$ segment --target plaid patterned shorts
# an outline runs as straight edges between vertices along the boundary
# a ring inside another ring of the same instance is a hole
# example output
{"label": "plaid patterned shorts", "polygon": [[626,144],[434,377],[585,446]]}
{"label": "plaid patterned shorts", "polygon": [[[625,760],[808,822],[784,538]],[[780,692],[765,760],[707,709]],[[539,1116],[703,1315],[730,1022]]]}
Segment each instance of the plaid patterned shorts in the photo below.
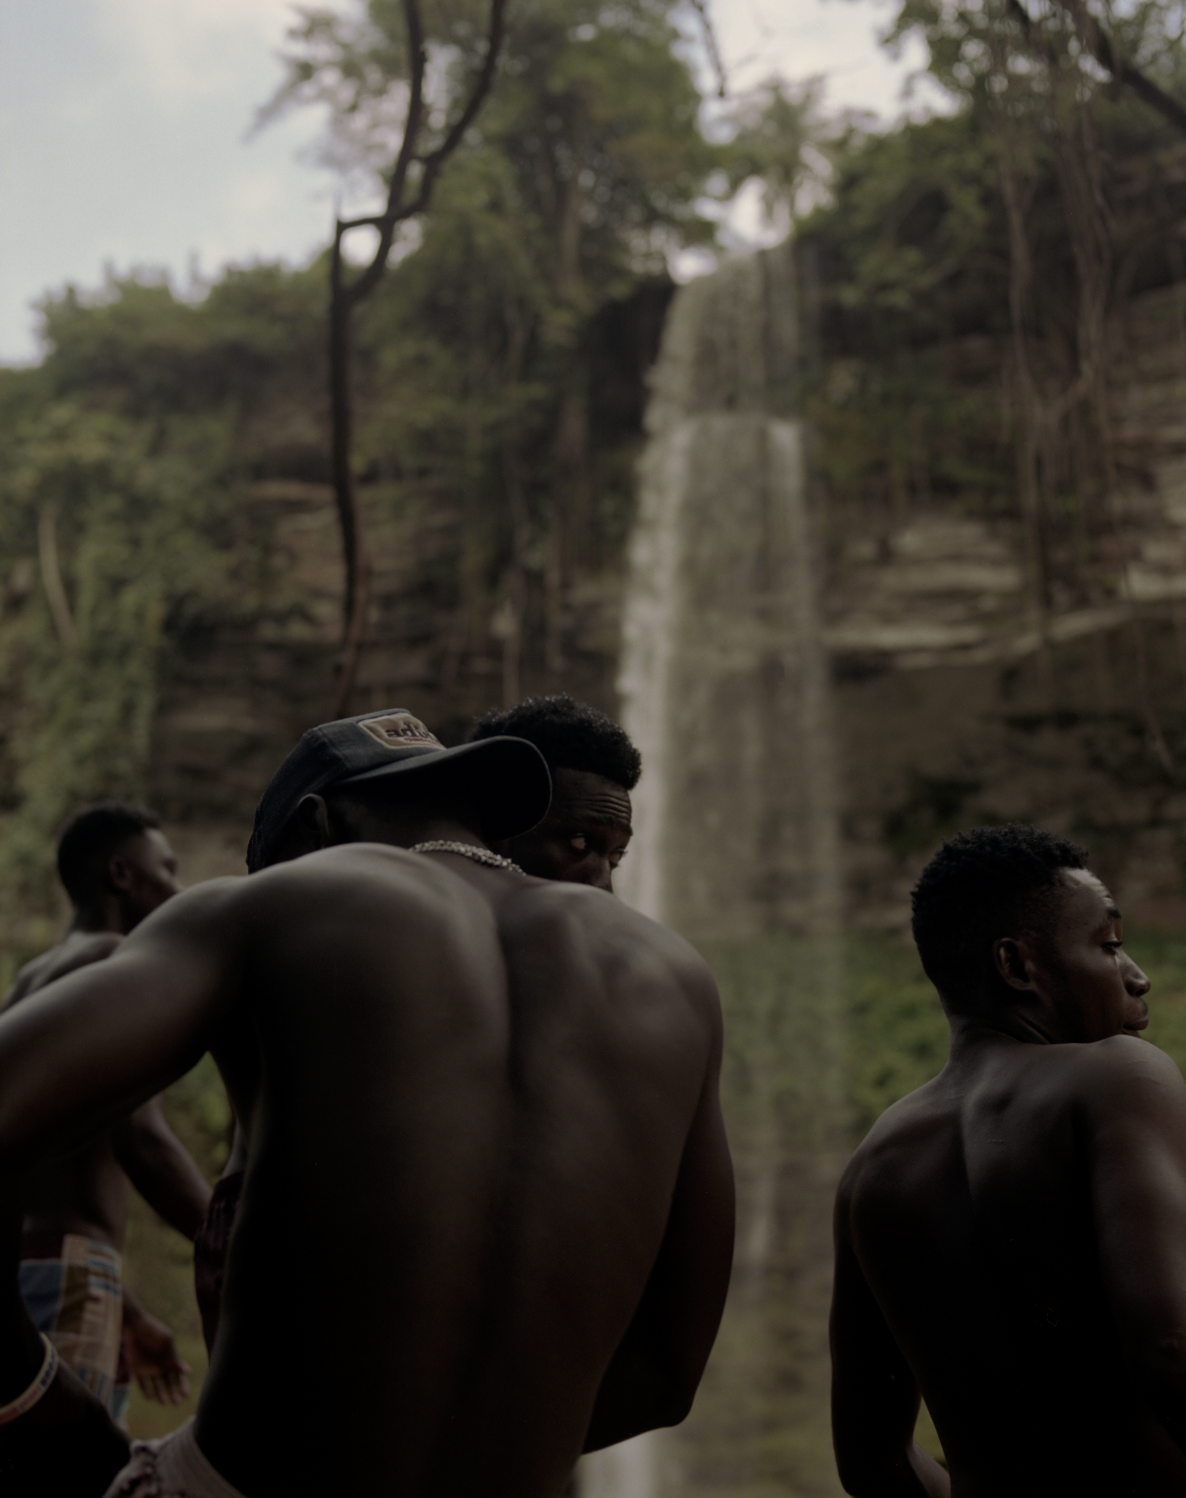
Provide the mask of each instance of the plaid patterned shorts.
{"label": "plaid patterned shorts", "polygon": [[76,1234],[25,1234],[19,1274],[20,1290],[35,1326],[49,1337],[64,1361],[107,1408],[117,1423],[125,1421],[128,1396],[128,1377],[121,1367],[122,1325],[121,1255],[106,1242]]}

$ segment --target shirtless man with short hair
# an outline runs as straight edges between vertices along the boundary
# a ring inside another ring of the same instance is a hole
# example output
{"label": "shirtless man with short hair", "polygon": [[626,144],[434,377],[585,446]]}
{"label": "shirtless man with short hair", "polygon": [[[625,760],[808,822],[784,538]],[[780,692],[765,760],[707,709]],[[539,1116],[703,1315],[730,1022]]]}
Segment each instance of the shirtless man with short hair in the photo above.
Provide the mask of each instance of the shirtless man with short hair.
{"label": "shirtless man with short hair", "polygon": [[[835,1214],[836,1272],[832,1318],[834,1438],[841,1481],[858,1498],[953,1494],[955,1498],[1179,1497],[1186,1489],[1186,1084],[1172,1060],[1134,1035],[1145,1022],[1148,980],[1123,950],[1119,911],[1075,844],[1033,827],[976,829],[949,840],[926,868],[914,893],[914,933],[924,968],[938,990],[952,1025],[951,1057],[941,1075],[885,1112],[854,1156],[839,1189]],[[912,1441],[921,1392],[936,1423],[951,1477]]]}
{"label": "shirtless man with short hair", "polygon": [[[67,1156],[46,1164],[25,1183],[21,1283],[30,1311],[72,1368],[118,1420],[125,1414],[129,1373],[137,1377],[145,1397],[175,1404],[188,1394],[188,1366],[178,1355],[172,1335],[121,1282],[121,1253],[127,1228],[130,1183],[165,1221],[192,1241],[209,1201],[211,1188],[168,1125],[160,1098],[153,1098]],[[179,890],[176,858],[153,811],[107,800],[82,809],[64,827],[57,848],[58,873],[74,908],[64,940],[23,967],[0,1009],[10,1008],[61,976],[109,957],[129,932]]]}
{"label": "shirtless man with short hair", "polygon": [[[213,881],[177,897],[142,925],[110,960],[52,986],[0,1020],[0,1183],[164,1085],[212,1050],[249,1137],[249,1170],[227,1270],[223,1318],[195,1426],[136,1456],[119,1492],[176,1495],[378,1493],[555,1498],[579,1453],[685,1417],[713,1341],[727,1288],[732,1246],[732,1177],[717,1100],[721,1018],[711,975],[686,943],[596,891],[531,879],[488,852],[488,844],[532,826],[546,811],[550,785],[538,751],[518,739],[495,738],[445,751],[411,715],[392,709],[312,730],[278,771],[261,803],[251,853],[255,877]],[[0,1346],[0,1401],[37,1372],[35,1347]],[[342,1305],[342,1284],[354,1286],[357,1306]]]}

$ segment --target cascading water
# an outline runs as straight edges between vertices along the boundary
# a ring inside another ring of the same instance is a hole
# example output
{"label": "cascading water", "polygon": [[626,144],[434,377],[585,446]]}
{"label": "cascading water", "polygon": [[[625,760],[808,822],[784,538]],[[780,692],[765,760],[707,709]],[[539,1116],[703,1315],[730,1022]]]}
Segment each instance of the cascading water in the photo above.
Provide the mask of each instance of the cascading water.
{"label": "cascading water", "polygon": [[635,839],[618,881],[623,898],[691,939],[708,957],[722,988],[727,1033],[723,1094],[739,1185],[739,1235],[729,1309],[696,1409],[684,1427],[623,1444],[584,1463],[581,1498],[838,1494],[828,1437],[826,1333],[831,1193],[844,1153],[837,931],[841,902],[834,755],[802,421],[796,415],[799,351],[795,258],[789,245],[741,259],[681,289],[672,304],[654,377],[625,612],[620,685],[624,724],[644,755],[644,775],[634,801]]}

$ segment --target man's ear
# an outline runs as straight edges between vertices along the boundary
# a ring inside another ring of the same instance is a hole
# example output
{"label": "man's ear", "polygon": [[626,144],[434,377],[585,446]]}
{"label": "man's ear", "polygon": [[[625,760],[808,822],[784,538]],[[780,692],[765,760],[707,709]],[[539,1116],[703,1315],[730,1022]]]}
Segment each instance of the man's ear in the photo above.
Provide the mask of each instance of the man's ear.
{"label": "man's ear", "polygon": [[1032,991],[1035,986],[1030,975],[1029,956],[1026,944],[1014,938],[999,938],[994,944],[993,951],[994,966],[998,975],[1009,987],[1023,991]]}
{"label": "man's ear", "polygon": [[308,844],[307,851],[315,851],[330,846],[332,841],[328,806],[326,800],[320,795],[312,793],[303,797],[293,814],[293,823]]}
{"label": "man's ear", "polygon": [[109,858],[106,869],[106,880],[109,888],[118,894],[124,894],[130,891],[134,878],[133,870],[129,860],[120,853],[116,853]]}

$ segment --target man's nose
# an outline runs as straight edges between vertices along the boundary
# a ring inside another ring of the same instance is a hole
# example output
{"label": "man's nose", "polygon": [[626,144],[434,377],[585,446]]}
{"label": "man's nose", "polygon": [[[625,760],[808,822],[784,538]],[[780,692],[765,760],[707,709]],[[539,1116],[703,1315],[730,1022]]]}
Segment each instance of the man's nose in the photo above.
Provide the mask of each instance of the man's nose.
{"label": "man's nose", "polygon": [[1151,990],[1151,981],[1137,965],[1129,959],[1128,966],[1124,979],[1126,990],[1130,993],[1140,997],[1146,994]]}

